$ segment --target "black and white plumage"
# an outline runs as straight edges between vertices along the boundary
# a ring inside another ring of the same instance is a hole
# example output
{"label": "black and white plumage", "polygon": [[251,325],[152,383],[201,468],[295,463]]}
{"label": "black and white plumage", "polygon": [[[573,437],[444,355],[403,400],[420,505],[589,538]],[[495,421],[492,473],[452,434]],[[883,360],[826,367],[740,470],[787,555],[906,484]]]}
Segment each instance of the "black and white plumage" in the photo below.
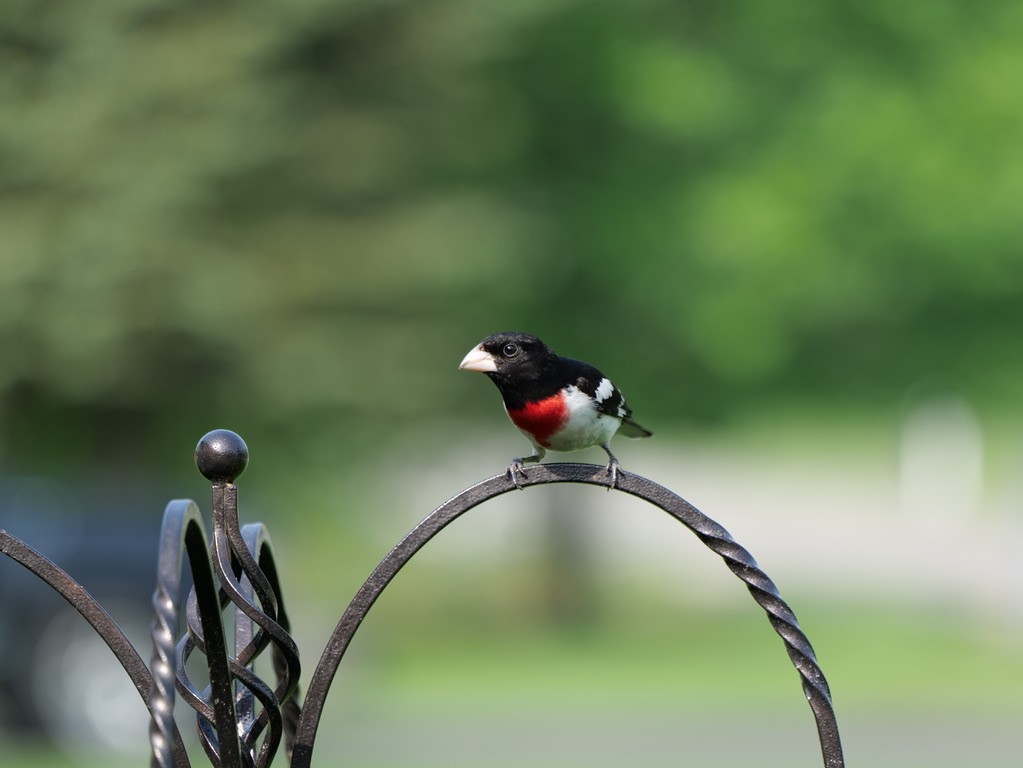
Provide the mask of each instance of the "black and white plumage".
{"label": "black and white plumage", "polygon": [[512,421],[534,446],[532,456],[514,459],[508,469],[509,477],[517,484],[516,473],[526,474],[522,464],[540,461],[548,451],[575,451],[598,445],[608,454],[607,471],[613,487],[617,482],[618,462],[608,445],[616,432],[631,437],[649,437],[652,433],[635,422],[621,391],[595,367],[579,360],[559,356],[537,337],[525,333],[503,332],[489,336],[467,354],[460,364],[460,369],[481,372],[489,376],[501,393],[506,411]]}

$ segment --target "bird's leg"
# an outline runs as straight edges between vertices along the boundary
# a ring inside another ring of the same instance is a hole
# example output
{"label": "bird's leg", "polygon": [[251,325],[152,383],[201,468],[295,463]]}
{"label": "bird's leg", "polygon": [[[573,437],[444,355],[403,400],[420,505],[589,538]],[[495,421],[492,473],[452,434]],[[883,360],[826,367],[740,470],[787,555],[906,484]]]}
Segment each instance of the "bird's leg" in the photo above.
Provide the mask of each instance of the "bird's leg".
{"label": "bird's leg", "polygon": [[520,490],[522,490],[517,475],[521,474],[524,479],[528,475],[523,465],[526,463],[534,463],[538,462],[545,456],[546,452],[542,447],[535,446],[533,454],[527,457],[517,458],[513,459],[506,470],[506,474],[509,480]]}
{"label": "bird's leg", "polygon": [[608,444],[606,443],[600,446],[608,455],[609,461],[604,472],[610,477],[610,482],[608,487],[608,491],[617,487],[619,463],[617,459],[611,451]]}

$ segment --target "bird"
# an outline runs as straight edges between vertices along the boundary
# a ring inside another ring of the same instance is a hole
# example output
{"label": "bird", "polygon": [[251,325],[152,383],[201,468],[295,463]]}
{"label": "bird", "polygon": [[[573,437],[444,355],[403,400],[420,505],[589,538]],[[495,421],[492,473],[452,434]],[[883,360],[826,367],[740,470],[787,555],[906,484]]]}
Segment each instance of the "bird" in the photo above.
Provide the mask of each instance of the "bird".
{"label": "bird", "polygon": [[650,437],[653,433],[636,422],[622,392],[597,368],[579,360],[560,356],[536,336],[520,332],[500,332],[488,336],[466,354],[459,366],[460,370],[484,373],[494,382],[501,394],[506,412],[512,422],[532,442],[532,455],[513,459],[506,471],[507,476],[521,490],[517,475],[528,476],[523,464],[542,461],[548,451],[569,452],[598,446],[606,452],[608,459],[606,470],[610,488],[617,487],[619,463],[608,444],[617,432],[632,438]]}

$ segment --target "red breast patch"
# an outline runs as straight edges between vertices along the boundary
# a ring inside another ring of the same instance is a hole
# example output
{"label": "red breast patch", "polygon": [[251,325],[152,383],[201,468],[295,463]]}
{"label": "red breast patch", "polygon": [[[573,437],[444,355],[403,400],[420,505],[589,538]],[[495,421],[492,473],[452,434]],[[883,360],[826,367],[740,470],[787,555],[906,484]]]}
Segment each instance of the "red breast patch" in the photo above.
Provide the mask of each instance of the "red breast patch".
{"label": "red breast patch", "polygon": [[529,432],[542,447],[549,447],[549,438],[561,428],[567,416],[567,411],[562,394],[559,393],[546,399],[528,404],[523,408],[515,410],[509,410],[508,414],[513,422],[519,429]]}

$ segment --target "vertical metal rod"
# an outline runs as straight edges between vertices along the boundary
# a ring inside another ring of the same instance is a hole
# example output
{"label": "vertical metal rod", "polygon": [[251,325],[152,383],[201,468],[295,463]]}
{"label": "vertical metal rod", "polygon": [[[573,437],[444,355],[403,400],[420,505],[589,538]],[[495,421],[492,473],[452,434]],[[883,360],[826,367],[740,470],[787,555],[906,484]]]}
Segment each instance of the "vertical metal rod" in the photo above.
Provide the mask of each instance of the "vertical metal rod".
{"label": "vertical metal rod", "polygon": [[205,550],[200,557],[197,551],[194,557],[189,547],[189,561],[192,572],[195,593],[198,599],[198,617],[201,628],[210,683],[210,700],[214,713],[214,726],[217,733],[218,753],[220,768],[242,768],[243,764],[237,725],[237,715],[234,704],[233,682],[220,606],[219,586],[213,572],[210,557]]}

